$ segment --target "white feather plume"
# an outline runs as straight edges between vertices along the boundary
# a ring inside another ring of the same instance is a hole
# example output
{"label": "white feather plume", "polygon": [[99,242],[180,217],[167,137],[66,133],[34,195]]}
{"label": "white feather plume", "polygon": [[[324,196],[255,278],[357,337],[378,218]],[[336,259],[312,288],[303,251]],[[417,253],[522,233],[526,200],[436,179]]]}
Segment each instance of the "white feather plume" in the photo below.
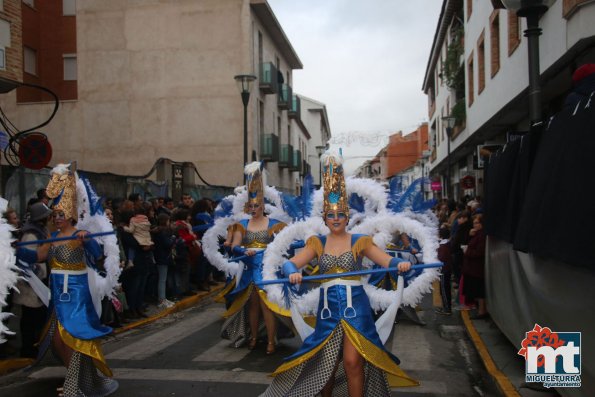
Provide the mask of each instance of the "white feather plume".
{"label": "white feather plume", "polygon": [[[7,209],[8,201],[0,197],[0,309],[5,307],[7,303],[6,301],[11,289],[15,288],[19,275],[19,271],[16,265],[16,258],[11,243],[14,240],[11,233],[14,229],[11,225],[7,223],[4,217],[2,216]],[[9,313],[0,313],[0,344],[6,341],[3,335],[13,335],[14,333],[8,329],[4,321],[13,314]]]}

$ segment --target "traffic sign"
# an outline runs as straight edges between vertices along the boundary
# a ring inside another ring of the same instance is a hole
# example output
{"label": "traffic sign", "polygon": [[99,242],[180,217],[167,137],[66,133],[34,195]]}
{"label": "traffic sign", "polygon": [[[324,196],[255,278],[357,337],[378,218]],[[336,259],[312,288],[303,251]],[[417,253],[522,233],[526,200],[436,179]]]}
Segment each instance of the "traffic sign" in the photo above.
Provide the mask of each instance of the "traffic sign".
{"label": "traffic sign", "polygon": [[19,141],[19,157],[21,165],[27,168],[38,170],[43,168],[49,164],[52,156],[52,147],[44,134],[38,133],[31,133]]}

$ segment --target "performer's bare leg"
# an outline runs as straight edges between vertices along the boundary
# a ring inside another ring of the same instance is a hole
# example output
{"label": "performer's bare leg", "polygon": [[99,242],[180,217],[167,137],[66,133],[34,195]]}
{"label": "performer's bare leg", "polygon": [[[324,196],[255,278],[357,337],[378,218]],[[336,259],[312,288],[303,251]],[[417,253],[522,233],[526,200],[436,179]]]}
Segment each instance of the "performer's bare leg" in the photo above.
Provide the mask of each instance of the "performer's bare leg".
{"label": "performer's bare leg", "polygon": [[275,350],[276,323],[276,319],[272,311],[267,307],[265,302],[259,297],[260,305],[263,315],[267,332],[267,338],[268,342],[267,347],[267,351],[266,349],[267,354],[272,354]]}
{"label": "performer's bare leg", "polygon": [[249,348],[252,349],[255,347],[258,335],[258,327],[260,314],[259,301],[259,297],[255,288],[251,294],[250,298],[249,307],[249,324],[250,328],[251,336],[249,343]]}
{"label": "performer's bare leg", "polygon": [[343,346],[343,363],[347,379],[349,396],[352,397],[364,397],[364,359],[352,344],[347,335],[344,335]]}

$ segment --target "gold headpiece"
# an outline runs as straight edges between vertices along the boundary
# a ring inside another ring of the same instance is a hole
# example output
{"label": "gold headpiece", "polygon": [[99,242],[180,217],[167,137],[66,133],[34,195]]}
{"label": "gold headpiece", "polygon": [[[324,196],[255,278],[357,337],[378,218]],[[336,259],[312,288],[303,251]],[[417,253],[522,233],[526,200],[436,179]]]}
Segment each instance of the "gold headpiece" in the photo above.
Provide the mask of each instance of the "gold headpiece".
{"label": "gold headpiece", "polygon": [[46,193],[48,197],[53,199],[53,210],[63,211],[67,219],[71,219],[78,220],[77,200],[76,177],[76,163],[70,164],[58,164],[51,172],[51,178],[46,188]]}
{"label": "gold headpiece", "polygon": [[258,204],[264,207],[264,191],[263,170],[261,162],[253,162],[245,166],[246,184],[248,194],[248,200],[246,204],[245,212],[249,212],[247,206],[250,204]]}
{"label": "gold headpiece", "polygon": [[323,171],[324,200],[323,211],[323,215],[330,211],[342,211],[349,216],[349,208],[341,157],[331,153],[327,152],[322,155],[321,160]]}

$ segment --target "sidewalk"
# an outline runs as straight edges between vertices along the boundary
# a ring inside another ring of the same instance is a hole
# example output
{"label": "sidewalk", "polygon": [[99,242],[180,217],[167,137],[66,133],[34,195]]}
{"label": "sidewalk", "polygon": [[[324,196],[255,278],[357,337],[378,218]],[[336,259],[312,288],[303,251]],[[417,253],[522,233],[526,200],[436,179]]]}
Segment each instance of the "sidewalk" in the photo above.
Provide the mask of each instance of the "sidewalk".
{"label": "sidewalk", "polygon": [[[169,315],[186,309],[195,305],[199,302],[209,297],[215,296],[224,288],[225,284],[221,283],[212,287],[210,291],[199,292],[195,295],[187,297],[177,302],[171,308],[161,309],[156,306],[150,306],[148,311],[149,317],[125,324],[122,327],[113,329],[113,334],[117,335],[136,328],[144,326]],[[22,358],[10,358],[12,359],[0,360],[0,376],[4,375],[9,373],[26,367],[34,362],[34,359]]]}
{"label": "sidewalk", "polygon": [[461,315],[469,336],[476,348],[482,360],[487,371],[491,376],[496,384],[502,395],[508,397],[552,397],[560,395],[553,389],[536,390],[528,388],[525,382],[525,364],[523,358],[517,354],[520,347],[513,346],[490,318],[479,320],[470,320],[470,311],[462,311]]}

